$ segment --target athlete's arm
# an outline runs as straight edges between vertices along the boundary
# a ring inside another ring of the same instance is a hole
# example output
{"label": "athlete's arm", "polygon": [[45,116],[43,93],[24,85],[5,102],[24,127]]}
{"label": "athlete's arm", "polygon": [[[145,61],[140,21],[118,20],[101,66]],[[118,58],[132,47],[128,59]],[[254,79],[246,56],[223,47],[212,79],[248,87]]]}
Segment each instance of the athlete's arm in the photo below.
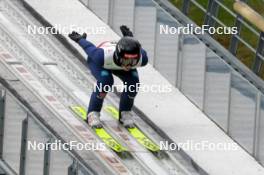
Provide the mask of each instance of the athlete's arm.
{"label": "athlete's arm", "polygon": [[148,61],[148,58],[147,53],[142,47],[141,49],[142,58],[142,62],[141,66],[143,66],[147,65]]}
{"label": "athlete's arm", "polygon": [[81,35],[78,33],[74,31],[68,35],[71,39],[77,43],[83,48],[87,55],[88,55],[89,59],[93,59],[91,60],[96,64],[100,66],[103,66],[104,62],[104,53],[103,49],[99,48],[98,49],[95,45],[90,42],[86,40],[87,35],[88,34],[84,33]]}
{"label": "athlete's arm", "polygon": [[98,48],[92,43],[83,38],[81,39],[80,39],[78,43],[82,47],[89,57],[89,59],[92,59],[97,65],[102,66],[104,65],[104,50],[102,48]]}

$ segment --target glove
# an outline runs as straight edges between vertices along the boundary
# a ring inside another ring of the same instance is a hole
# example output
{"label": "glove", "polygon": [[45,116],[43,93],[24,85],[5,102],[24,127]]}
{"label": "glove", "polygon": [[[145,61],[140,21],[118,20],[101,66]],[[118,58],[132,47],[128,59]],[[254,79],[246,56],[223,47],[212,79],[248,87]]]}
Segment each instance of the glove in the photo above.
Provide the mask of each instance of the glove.
{"label": "glove", "polygon": [[123,35],[124,36],[128,36],[133,37],[133,34],[127,26],[123,25],[119,27],[121,28],[120,29]]}
{"label": "glove", "polygon": [[87,35],[88,34],[84,33],[81,35],[78,33],[74,31],[68,35],[69,37],[70,38],[74,41],[78,43],[80,40],[80,39],[84,38],[82,39],[86,39]]}

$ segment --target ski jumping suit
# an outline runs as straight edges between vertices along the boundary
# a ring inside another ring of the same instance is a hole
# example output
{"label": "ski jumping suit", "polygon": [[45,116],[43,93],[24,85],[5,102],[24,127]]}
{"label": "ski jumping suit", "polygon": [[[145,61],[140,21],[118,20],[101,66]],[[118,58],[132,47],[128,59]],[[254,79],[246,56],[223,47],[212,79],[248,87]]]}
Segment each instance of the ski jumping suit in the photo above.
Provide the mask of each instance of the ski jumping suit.
{"label": "ski jumping suit", "polygon": [[[115,63],[113,58],[116,47],[116,42],[104,42],[97,47],[93,44],[85,39],[81,38],[78,43],[84,50],[88,54],[87,62],[88,66],[91,71],[92,75],[96,78],[97,82],[97,87],[101,87],[103,88],[98,88],[92,93],[89,104],[87,114],[93,111],[100,112],[102,107],[104,98],[107,93],[104,89],[105,86],[110,87],[112,86],[114,82],[112,73],[113,74],[118,77],[128,86],[132,85],[133,87],[137,87],[136,84],[139,83],[139,78],[138,73],[136,68],[144,66],[148,63],[148,59],[146,51],[143,49],[141,49],[141,57],[137,65],[133,67],[128,71],[123,70],[123,68]],[[130,92],[128,87],[128,91],[123,91],[121,95],[119,108],[119,112],[126,111],[130,111],[133,105],[135,96],[137,95],[137,89],[131,87]]]}

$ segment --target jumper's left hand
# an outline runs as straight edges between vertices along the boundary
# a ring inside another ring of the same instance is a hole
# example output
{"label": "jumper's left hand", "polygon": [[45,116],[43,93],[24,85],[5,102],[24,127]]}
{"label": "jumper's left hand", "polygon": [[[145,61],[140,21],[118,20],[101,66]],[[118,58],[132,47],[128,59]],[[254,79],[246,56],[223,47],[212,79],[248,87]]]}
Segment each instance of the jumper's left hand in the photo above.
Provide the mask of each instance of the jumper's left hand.
{"label": "jumper's left hand", "polygon": [[127,26],[123,25],[119,27],[121,28],[120,29],[124,37],[125,36],[133,37],[133,33],[132,32]]}

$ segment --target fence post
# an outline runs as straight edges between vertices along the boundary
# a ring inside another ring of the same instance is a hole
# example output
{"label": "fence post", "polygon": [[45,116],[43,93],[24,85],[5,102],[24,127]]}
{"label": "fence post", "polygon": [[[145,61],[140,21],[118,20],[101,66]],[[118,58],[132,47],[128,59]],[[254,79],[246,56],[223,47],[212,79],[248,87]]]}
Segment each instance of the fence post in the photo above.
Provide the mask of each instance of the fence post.
{"label": "fence post", "polygon": [[260,126],[261,119],[260,121],[261,113],[262,98],[261,92],[259,92],[257,93],[256,104],[255,120],[254,124],[255,126],[253,140],[253,156],[257,158],[258,160],[259,158],[259,146],[260,130],[261,124]]}
{"label": "fence post", "polygon": [[27,117],[23,120],[22,125],[22,131],[21,144],[20,161],[19,175],[25,175],[26,158],[27,143],[28,127],[28,114],[27,112]]}
{"label": "fence post", "polygon": [[4,123],[5,107],[5,98],[6,94],[4,93],[6,93],[4,89],[0,89],[0,94],[1,92],[0,97],[0,159],[2,159],[3,151],[3,143],[4,145],[3,141],[4,137],[3,139],[4,135]]}
{"label": "fence post", "polygon": [[[205,16],[204,25],[208,25],[214,27],[215,25],[215,19],[214,21],[213,16],[216,17],[217,17],[219,9],[219,4],[214,1],[216,0],[209,0],[208,3],[207,11],[206,12]],[[222,0],[218,0],[220,1]]]}
{"label": "fence post", "polygon": [[78,164],[74,159],[73,162],[69,167],[68,170],[68,175],[78,175]]}
{"label": "fence post", "polygon": [[185,0],[183,2],[182,11],[186,16],[189,12],[190,2],[190,0]]}
{"label": "fence post", "polygon": [[241,24],[240,20],[242,20],[242,16],[241,15],[237,15],[235,23],[235,25],[237,28],[237,32],[238,32],[237,34],[233,34],[231,37],[230,43],[229,50],[232,54],[236,56],[238,45],[238,41],[239,41],[237,37],[239,37],[241,32]]}
{"label": "fence post", "polygon": [[258,47],[256,51],[256,55],[255,60],[253,67],[253,70],[257,75],[260,71],[262,63],[264,60],[261,59],[261,56],[264,56],[264,32],[261,32],[260,35]]}
{"label": "fence post", "polygon": [[[231,37],[230,43],[229,50],[232,54],[236,56],[238,45],[239,40],[238,39],[237,37],[239,37],[241,32],[241,21],[243,18],[239,13],[236,17],[235,23],[235,27],[237,27],[238,34],[237,32],[237,34],[233,34]],[[246,0],[240,0],[246,3],[248,1]]]}
{"label": "fence post", "polygon": [[43,175],[49,175],[50,169],[50,153],[51,155],[50,145],[48,144],[46,144],[51,142],[49,139],[45,145],[44,156],[44,162],[43,171]]}

